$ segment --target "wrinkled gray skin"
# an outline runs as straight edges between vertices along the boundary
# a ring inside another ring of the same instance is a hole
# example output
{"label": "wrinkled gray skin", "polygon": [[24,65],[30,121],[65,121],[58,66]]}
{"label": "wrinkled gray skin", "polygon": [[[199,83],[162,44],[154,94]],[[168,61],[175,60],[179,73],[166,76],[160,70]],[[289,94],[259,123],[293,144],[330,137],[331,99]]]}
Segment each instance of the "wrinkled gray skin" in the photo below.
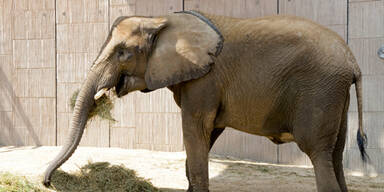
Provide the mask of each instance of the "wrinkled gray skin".
{"label": "wrinkled gray skin", "polygon": [[[294,17],[275,16],[257,19],[239,19],[203,14],[217,26],[224,38],[223,51],[216,57],[210,54],[212,61],[201,64],[201,68],[190,70],[186,68],[190,66],[177,58],[163,59],[157,62],[161,66],[155,72],[149,71],[151,60],[158,54],[170,54],[170,52],[157,50],[160,45],[173,42],[170,37],[164,37],[168,29],[181,27],[174,23],[173,18],[184,18],[187,24],[196,17],[182,14],[165,16],[167,22],[155,20],[156,18],[139,17],[140,25],[126,24],[120,28],[127,43],[123,45],[110,43],[114,36],[113,30],[123,22],[132,19],[127,17],[120,18],[115,22],[110,35],[89,73],[80,91],[73,114],[70,137],[60,153],[47,169],[44,182],[48,186],[52,172],[67,160],[79,144],[87,119],[90,108],[94,102],[94,95],[103,88],[114,88],[119,97],[136,90],[147,91],[167,86],[174,94],[175,103],[181,108],[183,134],[187,157],[186,167],[189,184],[189,191],[208,191],[208,153],[217,138],[227,126],[252,134],[265,136],[278,144],[292,141],[296,142],[300,149],[308,155],[314,166],[318,192],[338,191],[347,191],[343,172],[342,157],[345,143],[349,102],[349,90],[352,84],[356,84],[358,102],[360,135],[364,136],[361,125],[361,76],[359,68],[350,50],[344,42],[336,33],[309,21]],[[156,79],[159,74],[165,74],[167,79]],[[136,33],[123,34],[122,31],[131,31]],[[205,54],[197,57],[205,58]]]}

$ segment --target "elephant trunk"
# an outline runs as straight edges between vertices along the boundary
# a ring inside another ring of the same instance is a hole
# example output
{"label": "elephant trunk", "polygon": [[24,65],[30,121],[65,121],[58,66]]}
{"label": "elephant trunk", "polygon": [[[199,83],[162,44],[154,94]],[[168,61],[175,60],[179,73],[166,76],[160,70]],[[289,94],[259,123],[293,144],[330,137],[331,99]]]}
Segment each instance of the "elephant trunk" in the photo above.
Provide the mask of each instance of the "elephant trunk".
{"label": "elephant trunk", "polygon": [[71,129],[70,134],[65,144],[62,148],[60,152],[56,157],[50,164],[46,170],[44,180],[44,185],[49,187],[51,177],[53,172],[59,167],[67,160],[69,159],[77,147],[81,139],[85,126],[87,122],[89,113],[91,108],[94,103],[94,96],[96,92],[97,84],[94,82],[97,82],[97,73],[90,71],[78,95],[74,109],[73,116],[72,114]]}

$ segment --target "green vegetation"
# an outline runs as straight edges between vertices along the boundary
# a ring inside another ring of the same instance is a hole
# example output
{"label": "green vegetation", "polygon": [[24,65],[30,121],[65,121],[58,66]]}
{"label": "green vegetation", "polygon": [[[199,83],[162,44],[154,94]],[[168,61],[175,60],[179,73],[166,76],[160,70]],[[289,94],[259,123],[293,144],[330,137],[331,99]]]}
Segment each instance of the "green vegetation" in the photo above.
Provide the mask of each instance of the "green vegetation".
{"label": "green vegetation", "polygon": [[[113,110],[113,102],[105,95],[104,95],[97,100],[96,101],[89,114],[88,120],[89,119],[90,119],[94,117],[94,116],[98,116],[102,118],[103,119],[110,120],[114,122],[117,121],[112,117],[111,112],[112,108]],[[74,109],[76,101],[76,99],[79,93],[79,90],[75,91],[70,99],[70,105],[72,110]]]}
{"label": "green vegetation", "polygon": [[9,173],[0,173],[0,192],[47,192],[47,190],[43,189],[43,188],[36,185],[27,180],[25,177],[17,176],[13,175]]}
{"label": "green vegetation", "polygon": [[96,192],[109,191],[124,192],[122,191],[131,192],[160,192],[160,190],[155,187],[148,181],[142,178],[136,176],[135,171],[128,169],[123,166],[111,165],[106,162],[98,162],[96,163],[90,163],[80,168],[80,171],[70,174],[60,170],[58,170],[53,173],[51,182],[55,190],[60,191],[72,192],[91,191]]}

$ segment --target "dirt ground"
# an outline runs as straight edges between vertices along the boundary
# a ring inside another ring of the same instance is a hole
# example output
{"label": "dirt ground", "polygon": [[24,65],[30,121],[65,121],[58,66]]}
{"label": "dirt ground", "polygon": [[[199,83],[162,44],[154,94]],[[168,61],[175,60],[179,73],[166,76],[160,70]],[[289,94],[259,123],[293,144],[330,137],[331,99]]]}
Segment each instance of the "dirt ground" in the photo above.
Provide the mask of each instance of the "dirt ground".
{"label": "dirt ground", "polygon": [[[218,156],[211,156],[209,165],[210,183],[210,191],[215,192],[248,192],[255,191],[265,192],[316,191],[314,174],[312,168],[308,167],[287,166],[253,162]],[[61,168],[65,171],[71,172],[76,170],[89,162],[102,162],[106,161],[112,164],[123,165],[130,169],[135,170],[139,176],[149,179],[155,186],[167,191],[185,191],[187,184],[184,165],[186,156],[184,152],[158,152],[143,150],[131,150],[115,148],[106,148],[80,147],[70,159]],[[27,176],[31,181],[38,183],[42,180],[42,175],[50,160],[52,160],[59,151],[61,147],[0,147],[0,172],[8,172],[19,175]],[[352,176],[352,172],[347,171],[347,181],[350,191],[356,192],[377,191],[384,191],[384,175],[378,175],[374,177],[362,176]]]}

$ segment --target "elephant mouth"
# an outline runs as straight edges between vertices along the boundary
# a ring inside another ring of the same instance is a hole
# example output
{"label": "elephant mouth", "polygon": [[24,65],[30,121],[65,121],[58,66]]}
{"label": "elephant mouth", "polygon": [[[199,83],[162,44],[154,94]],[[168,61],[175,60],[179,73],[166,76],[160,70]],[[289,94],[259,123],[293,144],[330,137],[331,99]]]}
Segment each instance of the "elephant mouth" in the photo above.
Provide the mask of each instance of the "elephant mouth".
{"label": "elephant mouth", "polygon": [[126,89],[124,89],[125,82],[126,80],[124,79],[128,78],[128,76],[123,74],[121,74],[119,79],[118,82],[115,87],[115,92],[118,98],[119,97],[120,98],[121,97],[125,94],[123,93],[128,91],[122,91]]}
{"label": "elephant mouth", "polygon": [[[99,99],[104,95],[106,94],[111,90],[116,90],[117,85],[104,85],[100,86],[97,90],[95,96],[94,94],[94,99],[95,101]],[[120,80],[119,81],[117,84],[119,84]],[[120,87],[119,88],[120,90]]]}
{"label": "elephant mouth", "polygon": [[[111,90],[114,91],[114,92],[118,98],[120,98],[125,95],[132,91],[136,90],[138,89],[133,89],[132,85],[133,85],[132,79],[131,76],[126,74],[122,73],[118,79],[116,85],[108,86],[101,86],[101,88],[99,88],[97,92],[94,96],[94,99],[97,100],[100,98],[109,91]],[[145,88],[139,91],[146,93],[153,91],[147,88]]]}
{"label": "elephant mouth", "polygon": [[107,83],[103,85],[99,86],[99,87],[97,90],[95,95],[94,96],[94,100],[98,100],[100,98],[105,94],[112,90],[118,97],[122,96],[123,93],[126,88],[126,80],[128,76],[126,74],[122,73],[119,77],[116,84],[115,85],[111,83],[111,84],[108,85]]}

